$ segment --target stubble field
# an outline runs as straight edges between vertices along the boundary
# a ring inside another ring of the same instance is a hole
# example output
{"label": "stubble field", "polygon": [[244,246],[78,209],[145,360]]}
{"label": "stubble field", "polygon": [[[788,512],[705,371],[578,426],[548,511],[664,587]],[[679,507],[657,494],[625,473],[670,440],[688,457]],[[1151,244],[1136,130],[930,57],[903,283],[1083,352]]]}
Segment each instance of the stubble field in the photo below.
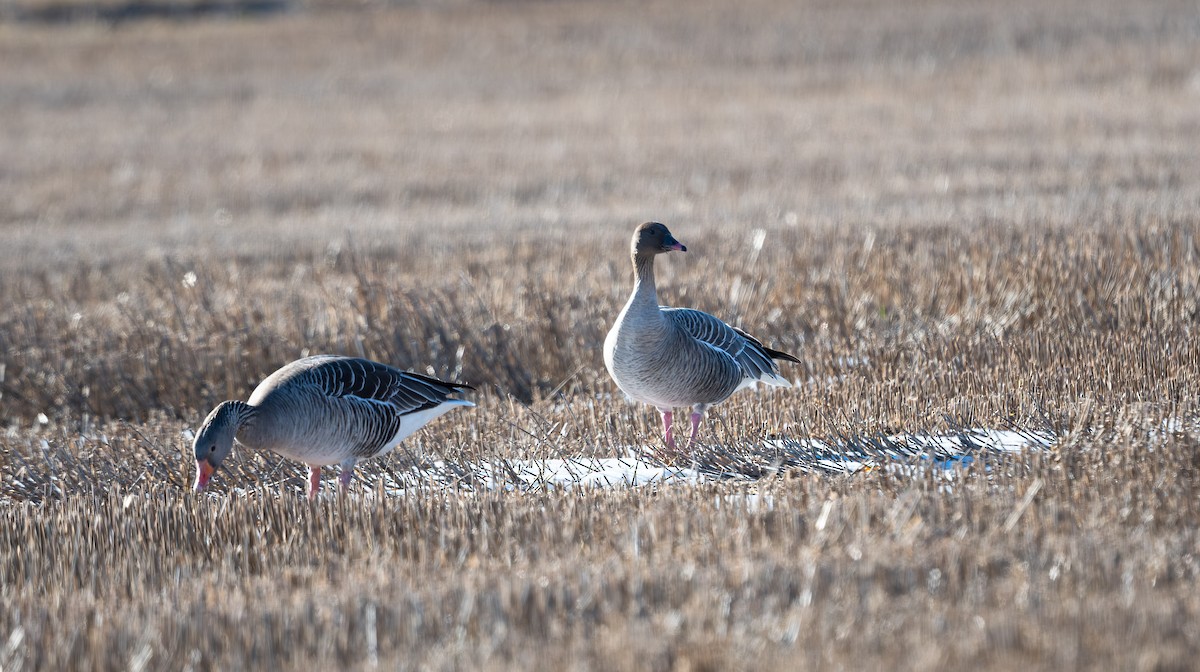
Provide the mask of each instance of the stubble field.
{"label": "stubble field", "polygon": [[[1188,2],[756,2],[132,3],[13,1],[0,16],[0,669],[772,669],[1191,669],[1200,654],[1200,348],[1194,335],[1200,314],[1200,13]],[[641,220],[662,220],[690,250],[659,261],[661,299],[709,311],[803,360],[784,369],[796,387],[740,393],[712,411],[693,461],[659,458],[706,475],[699,483],[570,489],[476,474],[477,465],[623,456],[631,446],[657,447],[658,414],[624,400],[604,371],[600,345],[631,286],[627,238]],[[204,497],[192,494],[188,432],[222,399],[245,398],[261,378],[292,358],[323,352],[359,355],[474,385],[476,408],[445,415],[387,458],[360,466],[351,497],[304,501],[302,466],[238,448]],[[947,470],[927,459],[887,459],[900,437],[949,435],[1000,428],[1053,440],[1020,453],[976,451],[972,463]],[[851,474],[807,468],[798,447],[815,438],[878,461]]]}

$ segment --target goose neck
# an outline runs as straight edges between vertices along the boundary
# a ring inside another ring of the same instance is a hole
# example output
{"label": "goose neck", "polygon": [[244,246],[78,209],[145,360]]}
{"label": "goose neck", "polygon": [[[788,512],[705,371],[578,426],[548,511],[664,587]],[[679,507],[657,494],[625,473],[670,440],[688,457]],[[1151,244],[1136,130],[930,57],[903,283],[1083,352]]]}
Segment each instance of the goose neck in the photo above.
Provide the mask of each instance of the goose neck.
{"label": "goose neck", "polygon": [[247,425],[256,417],[258,409],[256,407],[241,401],[234,400],[227,402],[229,409],[229,421],[236,431]]}
{"label": "goose neck", "polygon": [[657,308],[658,304],[654,271],[654,257],[650,255],[637,255],[633,257],[635,272],[634,301],[648,302]]}

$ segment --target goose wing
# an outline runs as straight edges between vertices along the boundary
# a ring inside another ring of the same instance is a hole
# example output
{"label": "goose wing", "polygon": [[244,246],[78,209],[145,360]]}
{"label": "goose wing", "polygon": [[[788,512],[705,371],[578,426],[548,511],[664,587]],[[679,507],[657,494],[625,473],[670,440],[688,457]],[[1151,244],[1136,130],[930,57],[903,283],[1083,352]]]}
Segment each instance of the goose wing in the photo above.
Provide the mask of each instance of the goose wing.
{"label": "goose wing", "polygon": [[755,338],[742,330],[731,326],[709,314],[695,309],[659,307],[667,319],[693,338],[728,354],[738,363],[748,381],[764,381],[779,385],[790,386],[779,374],[779,368],[772,359],[778,358],[798,362],[796,358],[786,353],[768,348]]}
{"label": "goose wing", "polygon": [[383,403],[391,405],[400,416],[433,408],[447,401],[450,395],[461,389],[472,389],[468,385],[446,382],[418,374],[403,371],[375,362],[359,358],[332,357],[316,364],[308,373],[309,382],[315,385],[327,396],[335,398],[352,398],[368,402]]}
{"label": "goose wing", "polygon": [[423,425],[454,407],[474,405],[467,401],[449,397],[460,389],[474,389],[467,385],[442,381],[360,358],[329,356],[319,358],[304,375],[304,383],[316,387],[327,399],[336,399],[342,410],[340,416],[346,424],[345,439],[352,445],[351,452],[356,458],[369,458],[384,452]]}

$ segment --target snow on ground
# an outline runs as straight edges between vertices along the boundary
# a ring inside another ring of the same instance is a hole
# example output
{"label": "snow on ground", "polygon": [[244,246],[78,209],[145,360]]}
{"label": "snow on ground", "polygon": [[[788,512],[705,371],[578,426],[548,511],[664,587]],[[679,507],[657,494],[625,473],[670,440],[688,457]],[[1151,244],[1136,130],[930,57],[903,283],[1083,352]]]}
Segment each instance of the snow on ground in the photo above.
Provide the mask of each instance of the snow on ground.
{"label": "snow on ground", "polygon": [[945,435],[901,435],[882,437],[854,437],[833,441],[780,439],[747,448],[731,449],[719,446],[704,446],[689,464],[685,458],[670,466],[656,459],[653,447],[627,448],[624,457],[529,460],[510,459],[452,465],[439,461],[403,474],[403,483],[385,483],[388,493],[440,484],[475,489],[531,490],[557,488],[603,488],[695,484],[703,481],[734,480],[751,481],[786,469],[810,473],[850,474],[878,467],[914,476],[932,466],[952,477],[952,472],[993,456],[1048,449],[1057,439],[1049,433],[1005,430],[971,429]]}

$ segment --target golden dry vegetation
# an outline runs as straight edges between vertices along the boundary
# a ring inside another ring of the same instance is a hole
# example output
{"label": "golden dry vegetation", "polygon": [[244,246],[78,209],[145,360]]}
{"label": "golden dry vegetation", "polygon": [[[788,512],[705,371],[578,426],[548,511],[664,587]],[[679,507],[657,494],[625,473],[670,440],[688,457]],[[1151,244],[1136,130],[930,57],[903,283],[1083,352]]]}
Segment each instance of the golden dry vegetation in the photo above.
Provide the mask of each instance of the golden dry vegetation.
{"label": "golden dry vegetation", "polygon": [[[1200,653],[1200,408],[1200,292],[1200,12],[1189,2],[607,2],[222,3],[13,0],[0,14],[0,669],[657,669],[1191,669]],[[663,220],[690,249],[658,264],[663,300],[709,310],[805,361],[786,369],[796,388],[742,393],[713,410],[695,460],[710,478],[701,484],[586,490],[480,487],[471,464],[615,454],[657,440],[657,414],[622,400],[602,368],[601,341],[630,287],[626,244],[635,224]],[[444,416],[387,458],[361,466],[353,497],[304,502],[301,467],[273,456],[237,450],[207,496],[190,494],[189,430],[221,399],[242,397],[279,364],[315,352],[355,354],[475,384],[477,408]],[[929,465],[843,474],[809,471],[788,446],[816,437],[860,453],[885,453],[890,435],[954,433],[968,428],[1007,428],[1057,437],[1051,448],[1014,454],[984,452],[950,478]],[[383,495],[382,483],[403,478],[425,485]]]}

